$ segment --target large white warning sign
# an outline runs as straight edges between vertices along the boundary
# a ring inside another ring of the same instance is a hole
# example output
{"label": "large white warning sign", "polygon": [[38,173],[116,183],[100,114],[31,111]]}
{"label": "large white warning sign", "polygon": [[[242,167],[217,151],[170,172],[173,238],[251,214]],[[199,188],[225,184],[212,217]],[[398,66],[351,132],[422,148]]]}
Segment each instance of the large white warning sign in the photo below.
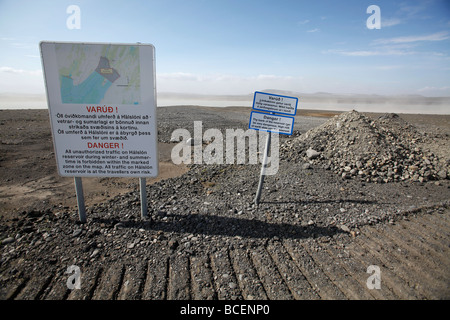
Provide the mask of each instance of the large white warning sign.
{"label": "large white warning sign", "polygon": [[156,109],[155,62],[155,51],[152,45],[142,44],[76,43],[56,42],[41,42],[40,46],[46,86],[48,103],[58,169],[60,176],[83,177],[154,177],[158,175],[157,130]]}

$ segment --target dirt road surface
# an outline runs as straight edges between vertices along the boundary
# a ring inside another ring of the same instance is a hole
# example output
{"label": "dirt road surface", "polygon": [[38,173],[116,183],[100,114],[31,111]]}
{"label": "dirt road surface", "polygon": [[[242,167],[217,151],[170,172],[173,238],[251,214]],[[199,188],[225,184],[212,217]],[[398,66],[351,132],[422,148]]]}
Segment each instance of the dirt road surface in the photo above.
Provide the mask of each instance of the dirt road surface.
{"label": "dirt road surface", "polygon": [[[258,300],[434,300],[450,299],[450,234],[449,180],[417,182],[368,183],[341,178],[328,170],[314,165],[306,170],[303,163],[282,163],[278,174],[267,179],[262,202],[258,207],[252,204],[260,169],[259,165],[176,166],[170,160],[170,133],[181,126],[192,130],[192,120],[202,120],[206,128],[247,127],[249,108],[231,108],[225,111],[214,108],[181,107],[159,109],[161,175],[147,185],[150,219],[140,219],[138,179],[97,178],[83,179],[88,221],[85,225],[78,222],[73,180],[57,176],[48,116],[46,110],[0,111],[0,202],[1,225],[0,298],[16,300]],[[401,115],[406,121],[441,138],[437,145],[448,142],[449,116]],[[299,135],[319,125],[335,114],[311,113],[297,116],[296,127]],[[67,280],[79,279],[80,289],[75,288]]]}

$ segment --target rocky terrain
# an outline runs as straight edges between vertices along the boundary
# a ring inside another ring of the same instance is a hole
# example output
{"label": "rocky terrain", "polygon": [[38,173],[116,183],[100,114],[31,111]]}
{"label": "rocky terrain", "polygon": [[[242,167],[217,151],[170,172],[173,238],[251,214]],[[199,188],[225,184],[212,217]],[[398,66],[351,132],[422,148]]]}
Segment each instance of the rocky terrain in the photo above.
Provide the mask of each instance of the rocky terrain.
{"label": "rocky terrain", "polygon": [[[448,148],[442,149],[434,144],[435,136],[419,131],[396,114],[387,114],[380,116],[374,120],[356,111],[352,111],[335,117],[320,126],[309,131],[297,139],[288,141],[282,148],[284,160],[296,162],[300,160],[306,161],[312,164],[319,164],[323,167],[336,173],[346,179],[357,177],[366,182],[372,182],[385,183],[395,181],[416,181],[420,182],[446,179],[450,172],[450,152]],[[444,146],[449,144],[449,136],[444,134],[440,137]]]}
{"label": "rocky terrain", "polygon": [[[448,154],[435,146],[448,145],[447,126],[427,131],[414,127],[395,115],[367,117],[354,111],[329,118],[300,116],[297,124],[309,123],[311,129],[297,128],[297,136],[280,138],[280,168],[276,175],[266,177],[260,205],[253,203],[260,171],[260,164],[187,165],[188,171],[181,175],[157,181],[147,186],[149,219],[141,219],[139,192],[135,189],[89,205],[86,224],[79,224],[76,207],[59,204],[17,210],[14,215],[4,216],[1,224],[0,299],[227,299],[445,299],[449,297],[449,203]],[[244,127],[248,119],[247,110],[220,112],[205,108],[161,109],[159,116],[161,142],[170,143],[170,132],[179,127],[192,129],[193,120],[203,120],[207,127],[228,128]],[[378,264],[383,272],[383,290],[367,290],[367,266]],[[67,287],[69,266],[78,266],[82,272],[82,289],[72,290]],[[387,236],[397,239],[386,243]]]}

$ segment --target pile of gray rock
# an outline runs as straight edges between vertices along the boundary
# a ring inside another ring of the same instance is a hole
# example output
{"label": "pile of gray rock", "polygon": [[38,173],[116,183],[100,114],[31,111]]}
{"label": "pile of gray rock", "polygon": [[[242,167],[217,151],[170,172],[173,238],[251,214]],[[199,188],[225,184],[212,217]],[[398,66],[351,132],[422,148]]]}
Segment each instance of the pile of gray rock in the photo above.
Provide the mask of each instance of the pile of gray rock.
{"label": "pile of gray rock", "polygon": [[315,165],[319,165],[338,174],[344,179],[359,178],[367,182],[386,183],[396,181],[415,181],[422,182],[449,178],[450,173],[448,159],[441,159],[426,146],[430,144],[430,138],[405,121],[396,114],[386,114],[374,120],[356,111],[349,111],[336,116],[319,126],[294,139],[285,141],[280,147],[280,159],[286,161],[305,162],[304,168],[308,169]]}

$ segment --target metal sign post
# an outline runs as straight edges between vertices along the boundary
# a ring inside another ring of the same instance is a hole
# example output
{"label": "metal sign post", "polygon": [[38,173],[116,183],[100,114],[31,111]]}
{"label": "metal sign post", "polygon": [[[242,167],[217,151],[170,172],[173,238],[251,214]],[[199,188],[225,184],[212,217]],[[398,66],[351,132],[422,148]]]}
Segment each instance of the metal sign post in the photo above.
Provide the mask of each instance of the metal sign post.
{"label": "metal sign post", "polygon": [[77,202],[79,214],[79,218],[81,223],[86,223],[86,214],[84,197],[81,177],[74,177],[74,180],[76,192]]}
{"label": "metal sign post", "polygon": [[259,203],[263,186],[265,174],[265,171],[267,166],[267,162],[268,154],[270,148],[271,142],[271,132],[268,132],[268,134],[266,140],[264,155],[263,162],[262,164],[260,178],[256,195],[254,201],[256,205],[259,205]]}
{"label": "metal sign post", "polygon": [[[78,210],[79,214],[79,218],[81,223],[86,223],[87,219],[86,218],[86,213],[84,195],[82,184],[82,177],[74,177],[75,188],[76,192]],[[140,178],[140,187],[141,209],[141,216],[143,219],[148,218],[148,209],[146,193],[146,178]]]}
{"label": "metal sign post", "polygon": [[148,216],[147,202],[146,191],[146,179],[144,178],[140,178],[140,189],[141,207],[141,217],[143,218],[147,218]]}
{"label": "metal sign post", "polygon": [[257,206],[259,205],[264,182],[264,178],[266,174],[268,155],[271,144],[271,136],[273,131],[282,134],[291,135],[294,127],[294,117],[296,113],[298,102],[298,98],[261,92],[255,92],[252,109],[257,111],[252,111],[250,116],[249,127],[251,129],[263,131],[267,131],[268,133],[265,146],[264,155],[258,187],[254,202]]}

